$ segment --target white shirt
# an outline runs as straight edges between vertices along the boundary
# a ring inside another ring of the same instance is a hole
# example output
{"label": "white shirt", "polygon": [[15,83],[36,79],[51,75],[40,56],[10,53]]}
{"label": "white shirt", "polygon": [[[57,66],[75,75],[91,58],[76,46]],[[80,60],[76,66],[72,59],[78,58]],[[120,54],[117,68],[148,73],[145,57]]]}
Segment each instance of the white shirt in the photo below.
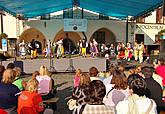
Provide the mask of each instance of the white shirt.
{"label": "white shirt", "polygon": [[[143,99],[140,99],[136,100],[137,106],[138,106],[139,114],[145,114],[145,113],[148,109],[151,103],[151,99],[147,98]],[[117,104],[116,109],[117,113],[115,114],[128,114],[129,109],[128,108],[128,100],[125,100],[121,101]],[[152,100],[153,101],[153,105],[151,110],[149,114],[157,114],[156,107],[156,103]]]}

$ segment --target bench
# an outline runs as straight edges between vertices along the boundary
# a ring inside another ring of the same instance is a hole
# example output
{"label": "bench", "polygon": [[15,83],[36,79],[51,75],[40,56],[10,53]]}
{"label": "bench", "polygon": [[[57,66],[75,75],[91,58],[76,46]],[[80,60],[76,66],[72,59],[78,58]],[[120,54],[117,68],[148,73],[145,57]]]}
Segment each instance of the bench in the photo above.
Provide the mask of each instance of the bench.
{"label": "bench", "polygon": [[47,104],[54,103],[55,103],[60,99],[56,97],[52,98],[51,98],[47,100],[43,100],[43,103],[49,103]]}

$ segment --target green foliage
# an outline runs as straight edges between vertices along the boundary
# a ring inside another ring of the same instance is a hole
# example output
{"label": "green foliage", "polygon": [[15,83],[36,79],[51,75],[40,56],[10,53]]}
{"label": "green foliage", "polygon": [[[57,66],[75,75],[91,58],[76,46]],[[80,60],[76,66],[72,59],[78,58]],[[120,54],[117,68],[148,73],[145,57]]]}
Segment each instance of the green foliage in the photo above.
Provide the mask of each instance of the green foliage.
{"label": "green foliage", "polygon": [[163,36],[161,35],[165,34],[165,29],[162,30],[158,32],[158,36]]}
{"label": "green foliage", "polygon": [[9,36],[5,33],[1,33],[3,34],[0,34],[0,39],[5,38],[5,39]]}

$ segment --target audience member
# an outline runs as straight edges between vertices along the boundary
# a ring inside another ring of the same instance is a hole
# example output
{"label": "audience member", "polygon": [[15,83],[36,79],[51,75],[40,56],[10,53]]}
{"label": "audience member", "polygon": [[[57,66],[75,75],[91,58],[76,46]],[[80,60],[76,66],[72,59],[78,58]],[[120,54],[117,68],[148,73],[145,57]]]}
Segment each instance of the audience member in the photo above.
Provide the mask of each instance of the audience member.
{"label": "audience member", "polygon": [[21,91],[25,89],[26,85],[26,82],[20,78],[21,72],[21,68],[17,67],[16,67],[12,69],[16,72],[16,76],[14,80],[13,84],[17,86]]}
{"label": "audience member", "polygon": [[18,114],[38,114],[44,110],[44,106],[43,104],[41,95],[37,93],[38,88],[38,84],[39,84],[37,80],[36,79],[32,79],[28,81],[27,86],[25,90],[26,91],[21,92],[21,93],[18,99],[18,110],[17,108]]}
{"label": "audience member", "polygon": [[35,78],[41,74],[37,71],[34,71],[32,74],[32,79],[37,79]]}
{"label": "audience member", "polygon": [[133,74],[128,77],[128,81],[130,96],[129,95],[128,99],[121,101],[117,104],[116,108],[117,114],[157,114],[156,105],[155,101],[146,97],[145,95],[146,91],[146,85],[147,87],[145,80],[137,74]]}
{"label": "audience member", "polygon": [[89,69],[89,73],[91,81],[96,80],[100,80],[98,76],[99,71],[98,70],[96,67],[92,67]]}
{"label": "audience member", "polygon": [[76,72],[76,73],[74,77],[74,87],[75,87],[79,86],[80,78],[80,76],[82,73],[81,69],[77,69]]}
{"label": "audience member", "polygon": [[82,114],[114,114],[114,109],[108,106],[104,105],[103,101],[104,95],[105,97],[106,91],[105,86],[102,81],[98,80],[95,80],[91,82],[89,86],[89,91],[88,89],[89,93],[88,100],[87,104],[80,107],[78,107],[79,111],[83,110],[82,111]]}
{"label": "audience member", "polygon": [[6,68],[6,69],[10,69],[8,68],[13,69],[15,67],[14,63],[9,63]]}
{"label": "audience member", "polygon": [[54,85],[52,84],[52,80],[50,76],[48,75],[48,71],[46,67],[45,66],[41,66],[39,71],[40,75],[35,78],[38,80],[39,84],[38,93],[42,95],[43,100],[46,100],[53,97],[55,96],[51,93]]}
{"label": "audience member", "polygon": [[157,106],[157,110],[159,114],[160,113],[162,105],[162,93],[163,95],[162,89],[159,83],[153,79],[152,74],[153,76],[153,71],[150,67],[146,66],[142,68],[142,74],[144,75],[147,86],[147,90],[148,90],[146,93],[147,97],[151,98],[152,99],[156,102]]}
{"label": "audience member", "polygon": [[162,83],[163,89],[165,89],[165,67],[164,60],[165,59],[162,58],[158,59],[158,60],[157,64],[154,64],[155,70],[158,75],[163,78]]}
{"label": "audience member", "polygon": [[109,89],[106,88],[107,92],[106,91],[106,96],[105,96],[103,101],[105,105],[112,106],[110,107],[115,107],[118,103],[118,102],[123,100],[128,97],[128,94],[129,96],[127,89],[126,91],[127,87],[127,81],[126,77],[123,73],[123,72],[118,71],[120,70],[115,70],[112,74],[113,76],[111,82],[112,87],[111,89],[107,88]]}
{"label": "audience member", "polygon": [[14,70],[12,69],[6,69],[3,74],[3,78],[0,84],[0,108],[4,109],[7,113],[12,114],[17,114],[16,107],[17,107],[18,99],[18,95],[20,92],[20,91],[17,86],[16,86],[13,84],[12,84],[15,78],[16,74]]}

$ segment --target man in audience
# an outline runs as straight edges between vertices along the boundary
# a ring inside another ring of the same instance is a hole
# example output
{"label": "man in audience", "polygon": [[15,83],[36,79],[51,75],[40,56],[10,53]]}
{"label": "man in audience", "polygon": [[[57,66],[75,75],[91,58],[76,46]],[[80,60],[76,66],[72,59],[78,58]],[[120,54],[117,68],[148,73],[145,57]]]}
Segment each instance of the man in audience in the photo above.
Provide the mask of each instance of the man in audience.
{"label": "man in audience", "polygon": [[152,74],[153,76],[153,71],[151,67],[146,66],[142,68],[142,73],[144,76],[147,86],[147,94],[146,92],[147,97],[148,97],[152,99],[156,102],[157,106],[157,110],[159,114],[160,113],[162,105],[162,93],[163,95],[161,85],[156,81],[153,79]]}

